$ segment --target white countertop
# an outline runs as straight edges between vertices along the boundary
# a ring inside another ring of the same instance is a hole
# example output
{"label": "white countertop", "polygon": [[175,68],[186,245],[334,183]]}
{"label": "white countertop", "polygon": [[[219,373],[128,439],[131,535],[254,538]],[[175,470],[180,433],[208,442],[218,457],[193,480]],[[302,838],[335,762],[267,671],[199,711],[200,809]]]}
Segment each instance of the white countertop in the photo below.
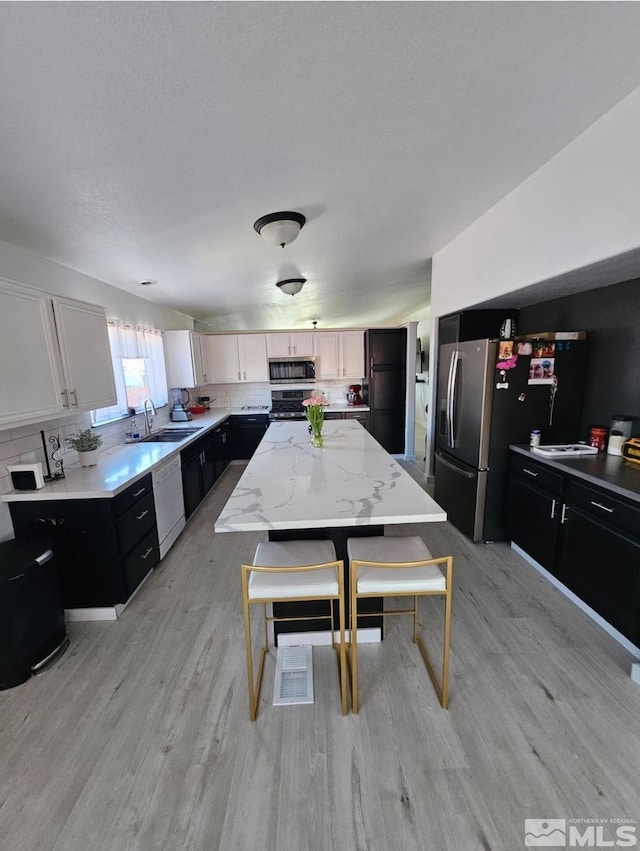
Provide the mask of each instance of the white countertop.
{"label": "white countertop", "polygon": [[272,423],[215,524],[215,532],[222,532],[358,526],[446,521],[446,513],[377,442],[355,419],[326,421],[323,431],[324,447],[315,449],[311,445],[306,421]]}
{"label": "white countertop", "polygon": [[203,414],[194,416],[191,421],[168,423],[157,431],[171,428],[200,427],[192,436],[175,443],[140,442],[120,445],[99,453],[97,466],[65,468],[65,479],[45,484],[44,488],[27,491],[12,491],[1,496],[3,501],[10,502],[53,500],[110,498],[150,472],[162,462],[177,454],[192,442],[199,439],[209,430],[228,418],[229,414],[237,412],[223,409],[212,409]]}

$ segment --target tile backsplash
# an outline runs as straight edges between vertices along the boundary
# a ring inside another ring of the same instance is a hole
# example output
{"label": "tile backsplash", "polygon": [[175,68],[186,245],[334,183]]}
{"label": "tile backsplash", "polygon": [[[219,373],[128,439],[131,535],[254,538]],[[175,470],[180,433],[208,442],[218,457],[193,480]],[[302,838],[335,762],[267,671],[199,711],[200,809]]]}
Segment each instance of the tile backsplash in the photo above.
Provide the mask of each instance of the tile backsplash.
{"label": "tile backsplash", "polygon": [[[225,408],[240,408],[244,406],[257,406],[261,405],[270,406],[271,402],[271,385],[266,382],[256,382],[254,383],[214,385],[203,386],[190,391],[191,402],[195,402],[200,395],[207,395],[211,397],[211,406]],[[306,385],[309,394],[322,393],[330,404],[339,405],[346,404],[347,385],[344,381],[334,380],[319,381],[316,385]],[[289,385],[299,388],[305,385]]]}

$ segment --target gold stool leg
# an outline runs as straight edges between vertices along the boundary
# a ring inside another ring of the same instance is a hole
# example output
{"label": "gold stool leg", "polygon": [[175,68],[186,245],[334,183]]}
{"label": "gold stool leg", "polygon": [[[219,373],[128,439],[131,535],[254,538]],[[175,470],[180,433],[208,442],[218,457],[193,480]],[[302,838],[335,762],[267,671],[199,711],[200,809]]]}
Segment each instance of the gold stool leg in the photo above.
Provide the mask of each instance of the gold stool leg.
{"label": "gold stool leg", "polygon": [[351,648],[351,689],[352,709],[353,713],[358,714],[358,671],[357,648],[357,595],[356,580],[357,572],[355,564],[352,562],[351,567],[350,584],[351,606],[351,621],[350,626]]}

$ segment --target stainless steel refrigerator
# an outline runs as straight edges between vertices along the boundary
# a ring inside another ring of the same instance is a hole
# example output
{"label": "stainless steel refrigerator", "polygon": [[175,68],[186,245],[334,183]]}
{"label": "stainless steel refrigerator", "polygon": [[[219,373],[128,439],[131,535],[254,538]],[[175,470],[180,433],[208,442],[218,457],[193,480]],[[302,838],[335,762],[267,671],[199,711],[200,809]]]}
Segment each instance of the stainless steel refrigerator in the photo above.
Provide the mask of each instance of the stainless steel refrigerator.
{"label": "stainless steel refrigerator", "polygon": [[[513,355],[509,358],[502,357],[509,352],[499,351],[500,341],[487,339],[447,344],[439,347],[435,471],[435,499],[447,512],[449,521],[475,541],[505,540],[505,496],[509,444],[528,444],[531,430],[540,429],[543,444],[572,443],[580,439],[579,428],[587,364],[586,339],[581,331],[582,339],[565,339],[569,335],[551,332],[517,339],[513,344]],[[509,367],[501,370],[500,363]]]}

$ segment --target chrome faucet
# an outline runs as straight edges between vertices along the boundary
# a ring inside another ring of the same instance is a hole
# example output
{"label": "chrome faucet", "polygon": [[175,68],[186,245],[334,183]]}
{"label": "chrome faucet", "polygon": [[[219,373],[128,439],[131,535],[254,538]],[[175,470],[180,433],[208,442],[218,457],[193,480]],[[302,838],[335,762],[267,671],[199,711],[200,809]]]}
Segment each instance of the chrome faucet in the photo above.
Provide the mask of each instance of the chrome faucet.
{"label": "chrome faucet", "polygon": [[[152,430],[153,424],[153,418],[156,414],[156,410],[153,402],[150,398],[146,398],[143,403],[143,411],[145,426],[145,436],[150,435]],[[147,402],[151,407],[151,413],[147,406]]]}

